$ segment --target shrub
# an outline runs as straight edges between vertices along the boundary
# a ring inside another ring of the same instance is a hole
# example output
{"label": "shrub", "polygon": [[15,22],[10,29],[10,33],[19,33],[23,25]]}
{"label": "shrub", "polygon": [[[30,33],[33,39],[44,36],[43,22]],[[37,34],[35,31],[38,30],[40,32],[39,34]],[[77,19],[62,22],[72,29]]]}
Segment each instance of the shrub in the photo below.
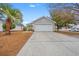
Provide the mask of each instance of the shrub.
{"label": "shrub", "polygon": [[31,28],[33,27],[29,27],[28,26],[27,31],[35,31]]}
{"label": "shrub", "polygon": [[28,29],[25,27],[24,26],[23,31],[26,31]]}

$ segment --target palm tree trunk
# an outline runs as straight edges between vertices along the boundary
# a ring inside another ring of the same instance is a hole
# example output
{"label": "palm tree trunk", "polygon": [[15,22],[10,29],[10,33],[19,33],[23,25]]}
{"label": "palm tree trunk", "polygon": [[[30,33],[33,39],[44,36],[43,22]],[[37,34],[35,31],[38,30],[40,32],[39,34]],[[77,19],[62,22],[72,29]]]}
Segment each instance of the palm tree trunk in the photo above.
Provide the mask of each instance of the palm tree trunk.
{"label": "palm tree trunk", "polygon": [[9,17],[6,19],[6,34],[9,35],[11,34],[11,30],[10,32],[11,26],[11,21]]}

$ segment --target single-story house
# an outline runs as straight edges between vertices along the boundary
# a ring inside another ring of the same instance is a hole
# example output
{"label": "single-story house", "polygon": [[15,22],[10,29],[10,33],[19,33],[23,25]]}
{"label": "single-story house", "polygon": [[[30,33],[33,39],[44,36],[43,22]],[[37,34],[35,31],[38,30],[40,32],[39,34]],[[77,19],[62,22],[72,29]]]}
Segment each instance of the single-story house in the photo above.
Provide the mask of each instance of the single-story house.
{"label": "single-story house", "polygon": [[23,30],[24,26],[23,24],[18,24],[17,23],[16,28],[12,29],[12,31]]}
{"label": "single-story house", "polygon": [[43,17],[45,16],[41,17],[31,23],[32,25],[33,30],[36,31],[54,31],[56,27],[55,24],[56,23],[49,18],[50,17]]}

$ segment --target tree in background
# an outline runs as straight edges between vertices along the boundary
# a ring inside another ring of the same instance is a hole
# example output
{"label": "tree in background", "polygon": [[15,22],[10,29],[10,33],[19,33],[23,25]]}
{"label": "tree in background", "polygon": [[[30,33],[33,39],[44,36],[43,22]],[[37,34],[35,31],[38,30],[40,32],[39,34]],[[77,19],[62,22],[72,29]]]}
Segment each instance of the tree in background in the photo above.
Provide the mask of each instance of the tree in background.
{"label": "tree in background", "polygon": [[[48,8],[51,8],[49,10],[51,19],[56,22],[57,30],[58,30],[63,27],[67,27],[69,23],[70,24],[74,23],[74,14],[71,13],[71,10],[69,10],[65,8],[64,8],[66,4],[56,4],[58,5],[54,4],[56,7],[56,8],[51,7],[54,5],[52,4],[48,6],[52,6]],[[63,5],[63,6],[62,7],[62,5]],[[60,7],[59,8],[59,6],[60,6]]]}
{"label": "tree in background", "polygon": [[26,27],[27,31],[33,31],[32,26],[31,24],[27,24]]}
{"label": "tree in background", "polygon": [[23,30],[26,31],[34,31],[33,28],[34,27],[30,24],[26,24],[26,26],[24,26]]}
{"label": "tree in background", "polygon": [[69,23],[70,24],[73,24],[74,22],[74,16],[73,18],[74,15],[69,12],[68,12],[61,10],[53,10],[53,13],[51,15],[52,19],[56,22],[57,29],[59,29],[63,27],[67,27]]}

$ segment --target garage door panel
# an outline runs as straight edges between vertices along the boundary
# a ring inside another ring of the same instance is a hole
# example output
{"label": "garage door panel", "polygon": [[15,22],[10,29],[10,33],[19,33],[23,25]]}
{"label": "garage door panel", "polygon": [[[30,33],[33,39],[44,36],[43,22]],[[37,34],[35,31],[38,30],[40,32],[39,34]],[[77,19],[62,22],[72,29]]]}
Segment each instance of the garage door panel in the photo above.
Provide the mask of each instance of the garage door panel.
{"label": "garage door panel", "polygon": [[35,31],[52,31],[53,28],[52,25],[35,25]]}

